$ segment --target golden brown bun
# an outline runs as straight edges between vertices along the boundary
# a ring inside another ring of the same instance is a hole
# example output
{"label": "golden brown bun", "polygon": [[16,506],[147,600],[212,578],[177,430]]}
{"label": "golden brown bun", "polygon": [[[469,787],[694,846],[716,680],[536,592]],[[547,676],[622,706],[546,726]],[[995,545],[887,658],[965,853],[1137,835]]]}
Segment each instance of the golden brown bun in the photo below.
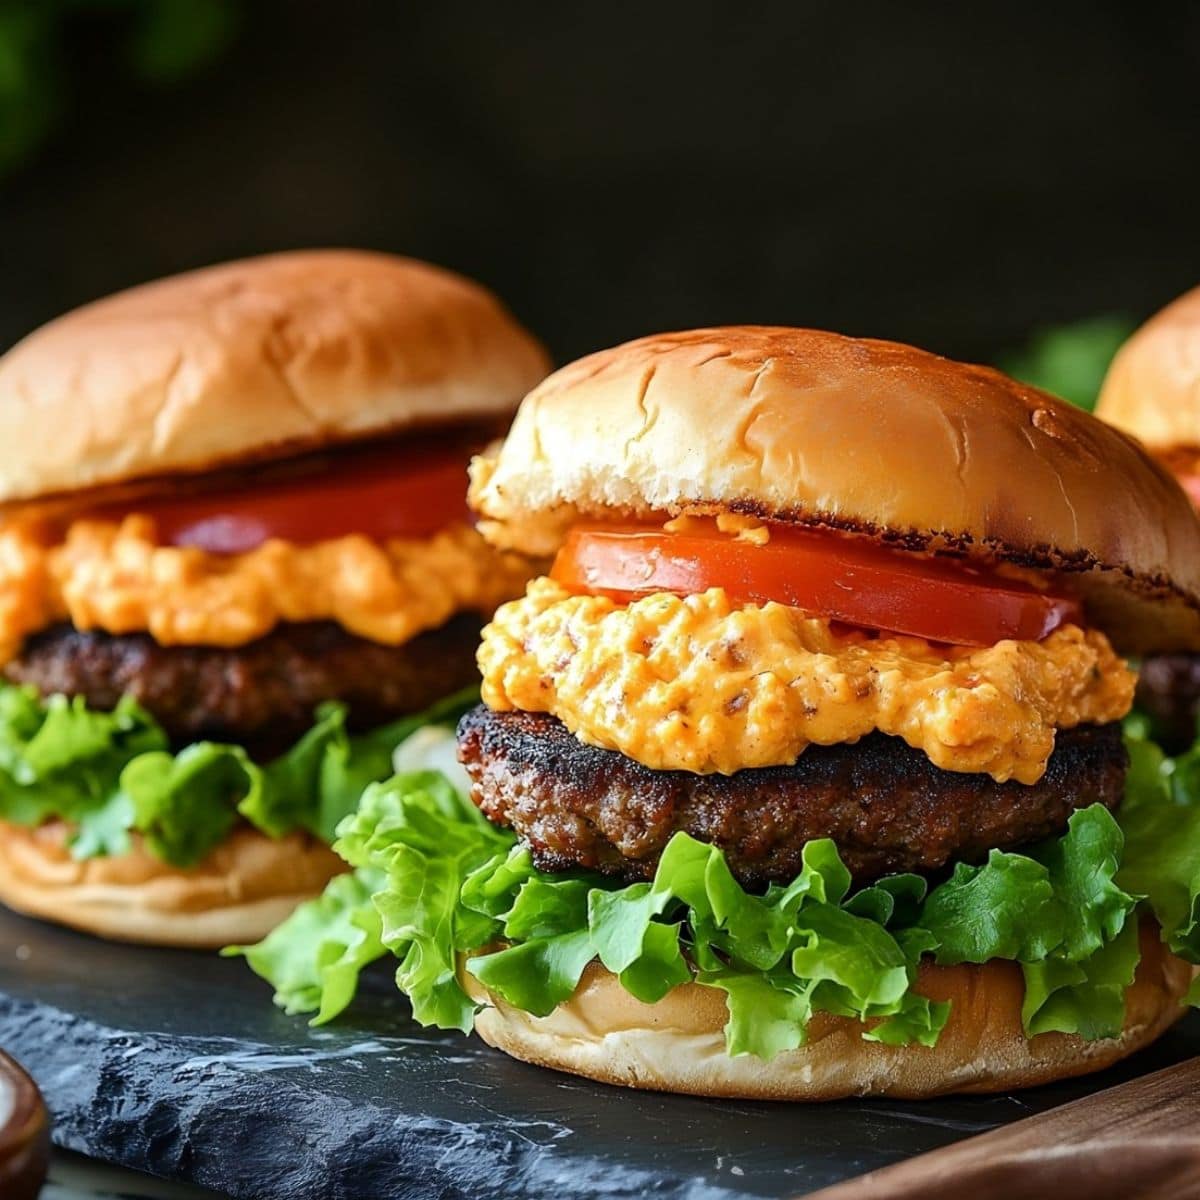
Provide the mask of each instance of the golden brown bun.
{"label": "golden brown bun", "polygon": [[75,861],[66,848],[67,827],[56,822],[30,830],[0,822],[0,902],[17,911],[118,941],[178,947],[211,948],[258,941],[290,914],[297,904],[319,893],[330,878],[346,869],[345,863],[323,844],[297,833],[275,840],[244,826],[237,829],[196,866],[185,870],[169,866],[154,858],[139,843],[126,855]]}
{"label": "golden brown bun", "polygon": [[1063,402],[984,367],[965,365],[902,345],[789,328],[731,327],[653,336],[595,354],[555,372],[527,397],[502,448],[474,461],[471,497],[490,540],[535,554],[550,554],[575,518],[731,508],[782,521],[865,533],[911,549],[940,549],[982,561],[1005,561],[1040,570],[1070,572],[1100,625],[1124,651],[1200,647],[1200,527],[1184,492],[1132,439]]}
{"label": "golden brown bun", "polygon": [[1200,448],[1200,287],[1177,299],[1142,326],[1118,352],[1106,376],[1095,412],[1104,420],[1137,437],[1153,450],[1162,451],[1180,447]]}
{"label": "golden brown bun", "polygon": [[951,1016],[935,1047],[889,1046],[862,1040],[859,1022],[822,1013],[811,1021],[806,1045],[764,1062],[753,1056],[730,1057],[725,1051],[723,1029],[727,1016],[723,992],[691,983],[675,989],[656,1005],[646,1005],[629,996],[610,972],[593,962],[572,999],[546,1018],[536,1018],[496,1000],[467,975],[466,981],[475,998],[489,1005],[476,1016],[476,1029],[486,1042],[524,1061],[618,1085],[717,1097],[782,1100],[827,1100],[876,1094],[913,1100],[953,1092],[992,1092],[1028,1087],[1102,1069],[1152,1042],[1185,1012],[1181,1003],[1194,969],[1162,946],[1157,925],[1148,922],[1141,931],[1142,960],[1127,996],[1125,1028],[1119,1038],[1088,1042],[1076,1036],[1053,1033],[1026,1038],[1019,1018],[1025,989],[1019,965],[997,961],[982,966],[922,967],[917,989],[933,999],[952,1001]]}
{"label": "golden brown bun", "polygon": [[140,286],[73,311],[34,332],[0,359],[0,503],[112,484],[151,475],[193,473],[417,426],[504,417],[549,368],[545,353],[488,291],[464,278],[422,263],[378,253],[327,250],[286,253],[215,266]]}

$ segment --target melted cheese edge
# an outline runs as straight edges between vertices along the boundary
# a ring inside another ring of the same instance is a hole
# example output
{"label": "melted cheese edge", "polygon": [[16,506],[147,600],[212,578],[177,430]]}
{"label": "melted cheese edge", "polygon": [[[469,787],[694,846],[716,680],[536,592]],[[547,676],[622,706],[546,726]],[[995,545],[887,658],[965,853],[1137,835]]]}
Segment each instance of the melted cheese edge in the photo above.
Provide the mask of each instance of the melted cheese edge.
{"label": "melted cheese edge", "polygon": [[1131,708],[1136,677],[1101,632],[1067,624],[1039,642],[1006,640],[982,649],[934,644],[920,638],[853,631],[780,604],[738,605],[719,587],[683,598],[660,593],[623,605],[604,597],[571,594],[548,578],[532,581],[524,597],[501,606],[484,632],[479,654],[484,702],[493,709],[551,713],[586,743],[619,751],[650,768],[729,774],[745,768],[792,764],[808,745],[851,743],[875,730],[900,737],[944,769],[1030,784],[1040,779],[1054,747],[1055,729],[1118,720]]}
{"label": "melted cheese edge", "polygon": [[61,541],[48,541],[33,523],[14,523],[0,529],[0,663],[12,659],[27,636],[65,619],[81,630],[99,629],[114,634],[147,632],[161,645],[239,646],[267,634],[279,623],[332,620],[359,637],[396,646],[466,610],[490,614],[497,604],[520,593],[531,572],[526,558],[492,549],[468,524],[452,524],[428,539],[378,542],[357,534],[303,546],[274,538],[244,554],[216,555],[199,549],[159,546],[151,519],[133,514],[119,523],[81,519],[70,524]]}

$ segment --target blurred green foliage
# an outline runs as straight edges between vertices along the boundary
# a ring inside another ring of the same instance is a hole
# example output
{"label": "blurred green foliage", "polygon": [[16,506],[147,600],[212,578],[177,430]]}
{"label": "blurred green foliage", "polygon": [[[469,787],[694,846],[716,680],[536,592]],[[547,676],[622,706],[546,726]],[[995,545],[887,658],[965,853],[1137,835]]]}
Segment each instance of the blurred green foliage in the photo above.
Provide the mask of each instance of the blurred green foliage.
{"label": "blurred green foliage", "polygon": [[1106,371],[1117,350],[1135,329],[1135,323],[1125,316],[1105,315],[1046,329],[1036,334],[1025,347],[1001,358],[997,365],[1009,375],[1063,398],[1088,411],[1093,410]]}
{"label": "blurred green foliage", "polygon": [[79,97],[75,89],[77,55],[93,40],[110,56],[112,71],[145,86],[167,86],[187,80],[217,58],[234,39],[240,23],[240,0],[0,0],[0,174],[11,172],[35,151]]}

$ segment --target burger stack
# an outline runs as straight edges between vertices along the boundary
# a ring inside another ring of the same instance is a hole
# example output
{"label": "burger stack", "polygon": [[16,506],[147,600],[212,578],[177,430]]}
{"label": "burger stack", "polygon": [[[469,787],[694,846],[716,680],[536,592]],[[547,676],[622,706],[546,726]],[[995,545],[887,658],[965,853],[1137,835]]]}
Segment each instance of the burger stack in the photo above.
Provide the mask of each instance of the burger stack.
{"label": "burger stack", "polygon": [[284,254],[214,267],[134,289],[73,312],[34,333],[0,359],[0,671],[9,683],[0,693],[0,900],[21,911],[124,940],[211,946],[259,938],[346,867],[327,845],[367,784],[392,774],[392,748],[416,724],[453,720],[478,678],[473,656],[480,627],[499,601],[518,594],[533,568],[520,556],[488,545],[473,528],[464,501],[467,459],[502,428],[522,395],[546,373],[545,353],[487,291],[448,272],[389,255],[328,251]]}
{"label": "burger stack", "polygon": [[728,327],[645,338],[566,366],[529,393],[506,439],[475,458],[470,497],[492,552],[553,562],[486,625],[479,650],[483,703],[461,719],[454,765],[449,735],[429,732],[400,746],[396,776],[368,787],[334,842],[354,880],[243,951],[288,1008],[331,1018],[348,1002],[346,979],[373,957],[391,956],[418,1022],[470,1030],[519,1058],[614,1083],[704,1094],[800,1099],[1010,1089],[1098,1069],[1151,1042],[1182,1013],[1200,951],[1200,808],[1181,796],[1158,747],[1123,728],[1137,680],[1125,657],[1200,650],[1200,524],[1170,472],[1119,431],[1001,374],[893,344],[788,328]]}

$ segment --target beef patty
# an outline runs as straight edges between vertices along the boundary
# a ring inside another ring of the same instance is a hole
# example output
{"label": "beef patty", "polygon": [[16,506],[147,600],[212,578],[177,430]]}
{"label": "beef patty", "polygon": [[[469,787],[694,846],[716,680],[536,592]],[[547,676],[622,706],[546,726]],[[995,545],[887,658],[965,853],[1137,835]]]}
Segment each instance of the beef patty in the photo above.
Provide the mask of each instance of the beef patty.
{"label": "beef patty", "polygon": [[239,647],[161,646],[146,634],[112,635],[60,625],[33,636],[3,670],[8,681],[32,685],[42,694],[82,695],[94,709],[110,710],[124,693],[132,696],[158,719],[175,745],[203,739],[237,742],[261,760],[284,750],[312,724],[314,708],[323,700],[338,699],[349,705],[352,727],[362,729],[426,708],[437,699],[478,680],[474,654],[482,621],[477,614],[463,614],[394,648],[354,636],[332,622],[282,625],[265,637]]}
{"label": "beef patty", "polygon": [[1151,656],[1144,659],[1141,665],[1135,703],[1150,717],[1153,735],[1168,753],[1177,754],[1187,750],[1197,738],[1200,718],[1200,654],[1178,653]]}
{"label": "beef patty", "polygon": [[669,837],[680,829],[723,850],[735,876],[747,887],[789,881],[800,871],[802,846],[811,839],[831,837],[858,883],[899,870],[935,874],[954,861],[981,861],[993,847],[1011,848],[1061,831],[1073,810],[1099,801],[1111,809],[1119,803],[1128,761],[1119,726],[1084,726],[1060,732],[1045,774],[1037,784],[997,783],[986,775],[949,772],[934,766],[925,754],[897,738],[875,733],[854,744],[807,748],[794,766],[747,769],[730,776],[651,770],[618,752],[584,745],[552,716],[519,712],[495,713],[480,705],[463,717],[459,727],[459,755],[473,781],[473,800],[495,824],[511,826],[531,849],[538,868],[554,871],[580,866],[636,880],[650,878]]}

